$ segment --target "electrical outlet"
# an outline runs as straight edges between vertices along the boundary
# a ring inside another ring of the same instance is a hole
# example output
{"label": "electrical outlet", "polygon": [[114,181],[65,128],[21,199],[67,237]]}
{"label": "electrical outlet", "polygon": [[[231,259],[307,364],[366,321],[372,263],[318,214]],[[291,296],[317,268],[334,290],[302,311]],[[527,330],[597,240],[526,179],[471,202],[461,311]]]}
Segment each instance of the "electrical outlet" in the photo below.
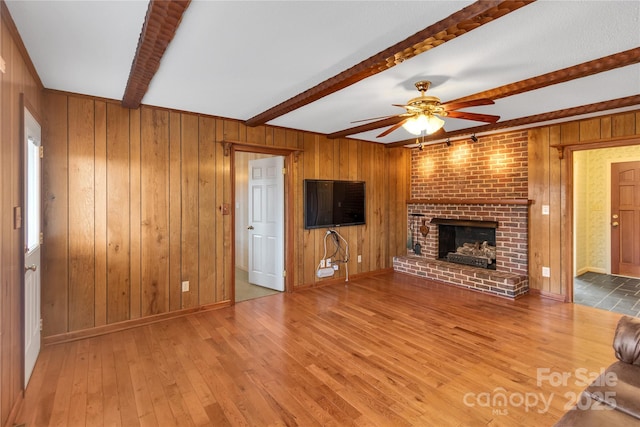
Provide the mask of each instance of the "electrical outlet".
{"label": "electrical outlet", "polygon": [[188,292],[189,290],[189,281],[183,281],[182,284],[182,292]]}
{"label": "electrical outlet", "polygon": [[325,268],[325,260],[323,259],[321,260],[320,261],[320,268]]}
{"label": "electrical outlet", "polygon": [[545,277],[550,277],[550,268],[548,267],[542,267],[542,276]]}
{"label": "electrical outlet", "polygon": [[329,258],[327,259],[326,260],[326,266],[329,267],[331,266],[331,259]]}
{"label": "electrical outlet", "polygon": [[357,262],[360,263],[362,262],[362,258],[361,255],[358,255],[357,258]]}
{"label": "electrical outlet", "polygon": [[550,213],[550,209],[549,205],[542,205],[542,215],[549,215]]}
{"label": "electrical outlet", "polygon": [[336,271],[338,271],[339,267],[338,264],[333,264],[333,269]]}

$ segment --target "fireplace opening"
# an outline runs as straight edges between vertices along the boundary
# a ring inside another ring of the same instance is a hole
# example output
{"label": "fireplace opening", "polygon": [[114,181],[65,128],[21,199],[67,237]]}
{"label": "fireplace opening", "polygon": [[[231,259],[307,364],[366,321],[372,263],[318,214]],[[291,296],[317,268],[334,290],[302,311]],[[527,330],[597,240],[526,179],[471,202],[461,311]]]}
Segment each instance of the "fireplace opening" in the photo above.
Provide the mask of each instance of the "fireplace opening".
{"label": "fireplace opening", "polygon": [[494,221],[482,221],[433,218],[430,222],[438,225],[438,237],[437,258],[441,260],[495,270],[496,266],[496,230],[498,223]]}

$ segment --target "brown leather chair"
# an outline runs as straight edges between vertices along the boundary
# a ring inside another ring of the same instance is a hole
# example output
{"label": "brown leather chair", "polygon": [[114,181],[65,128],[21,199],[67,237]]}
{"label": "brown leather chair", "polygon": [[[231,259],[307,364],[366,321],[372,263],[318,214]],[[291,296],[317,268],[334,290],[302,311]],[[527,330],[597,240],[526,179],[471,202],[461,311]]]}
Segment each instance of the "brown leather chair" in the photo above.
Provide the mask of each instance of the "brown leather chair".
{"label": "brown leather chair", "polygon": [[599,426],[640,426],[640,319],[623,315],[617,326],[613,344],[616,357],[619,361],[612,364],[582,392],[579,403],[562,417],[555,425],[556,427],[575,426],[586,427]]}

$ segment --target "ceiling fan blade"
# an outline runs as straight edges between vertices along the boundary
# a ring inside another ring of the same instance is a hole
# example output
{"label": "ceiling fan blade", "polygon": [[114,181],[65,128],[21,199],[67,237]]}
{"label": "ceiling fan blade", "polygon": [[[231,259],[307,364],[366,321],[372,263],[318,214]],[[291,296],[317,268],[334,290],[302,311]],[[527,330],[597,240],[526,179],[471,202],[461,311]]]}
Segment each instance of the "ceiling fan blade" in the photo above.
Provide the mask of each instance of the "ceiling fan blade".
{"label": "ceiling fan blade", "polygon": [[352,121],[349,123],[358,123],[375,120],[387,119],[388,118],[397,116],[395,113],[394,115],[390,115],[378,117],[371,118]]}
{"label": "ceiling fan blade", "polygon": [[378,129],[383,127],[392,126],[396,124],[401,121],[405,121],[405,118],[400,116],[393,116],[388,118],[346,129],[329,134],[326,136],[330,139],[334,139],[341,138],[347,136]]}
{"label": "ceiling fan blade", "polygon": [[418,106],[410,105],[392,104],[392,106],[395,106],[405,108],[407,111],[412,110],[418,112],[422,111],[422,108]]}
{"label": "ceiling fan blade", "polygon": [[448,111],[447,117],[463,119],[478,121],[482,122],[493,123],[497,122],[500,118],[500,116],[491,115],[466,112],[456,111]]}
{"label": "ceiling fan blade", "polygon": [[458,102],[446,103],[441,105],[445,111],[449,111],[456,110],[469,107],[485,105],[490,105],[495,104],[493,100],[486,98],[481,98],[483,99],[478,99],[466,101]]}
{"label": "ceiling fan blade", "polygon": [[387,135],[401,127],[408,119],[409,118],[405,118],[405,119],[389,128],[377,136],[377,138],[383,137]]}

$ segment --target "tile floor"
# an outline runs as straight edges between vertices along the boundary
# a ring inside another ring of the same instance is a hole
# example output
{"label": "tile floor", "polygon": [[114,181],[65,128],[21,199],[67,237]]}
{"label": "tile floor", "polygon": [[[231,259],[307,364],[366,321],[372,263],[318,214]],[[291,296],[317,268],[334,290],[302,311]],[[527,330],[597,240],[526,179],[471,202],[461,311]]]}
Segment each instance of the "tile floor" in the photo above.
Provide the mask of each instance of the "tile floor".
{"label": "tile floor", "polygon": [[248,283],[248,272],[238,268],[236,268],[235,297],[235,302],[239,302],[247,300],[275,294],[280,292],[271,289]]}
{"label": "tile floor", "polygon": [[574,278],[574,302],[578,304],[589,306],[623,314],[640,317],[640,279],[609,275],[591,272],[588,272]]}

